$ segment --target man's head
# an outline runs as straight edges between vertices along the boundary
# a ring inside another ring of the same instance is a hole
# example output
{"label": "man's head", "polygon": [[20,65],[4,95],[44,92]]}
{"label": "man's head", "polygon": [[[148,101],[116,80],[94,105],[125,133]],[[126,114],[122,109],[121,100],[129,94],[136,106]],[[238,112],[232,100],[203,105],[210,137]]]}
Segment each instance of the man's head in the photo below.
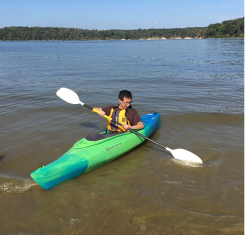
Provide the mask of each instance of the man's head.
{"label": "man's head", "polygon": [[119,97],[118,95],[120,105],[122,109],[126,109],[127,108],[131,105],[132,101],[132,95],[130,91],[126,90],[123,90],[119,92]]}
{"label": "man's head", "polygon": [[123,90],[119,92],[119,94],[118,98],[122,100],[123,102],[124,96],[126,98],[130,98],[132,101],[132,95],[130,91],[126,90]]}

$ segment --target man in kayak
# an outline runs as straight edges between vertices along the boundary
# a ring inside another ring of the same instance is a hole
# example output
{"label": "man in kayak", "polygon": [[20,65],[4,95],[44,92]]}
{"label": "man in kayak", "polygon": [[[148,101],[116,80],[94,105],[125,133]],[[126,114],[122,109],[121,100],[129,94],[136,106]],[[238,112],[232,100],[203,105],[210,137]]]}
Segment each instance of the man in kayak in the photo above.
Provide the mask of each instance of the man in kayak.
{"label": "man in kayak", "polygon": [[138,113],[135,109],[133,109],[131,105],[132,101],[132,95],[130,91],[126,90],[123,90],[119,92],[118,101],[119,99],[119,104],[115,106],[109,106],[101,108],[93,108],[99,111],[99,115],[103,117],[105,115],[106,115],[122,124],[122,126],[118,125],[118,124],[113,122],[113,121],[108,120],[107,125],[107,129],[106,134],[91,134],[86,137],[87,140],[94,141],[110,137],[127,131],[128,128],[135,129],[135,130],[144,128],[144,126]]}

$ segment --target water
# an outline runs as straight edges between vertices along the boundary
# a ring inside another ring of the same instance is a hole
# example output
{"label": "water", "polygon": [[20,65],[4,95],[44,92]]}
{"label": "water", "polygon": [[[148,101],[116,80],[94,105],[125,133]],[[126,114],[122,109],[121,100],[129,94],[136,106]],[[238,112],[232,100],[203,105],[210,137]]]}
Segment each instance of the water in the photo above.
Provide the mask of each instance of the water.
{"label": "water", "polygon": [[[0,42],[0,183],[1,233],[6,234],[171,234],[244,234],[244,204],[244,159],[243,139],[244,127],[244,43],[242,39],[220,39],[218,40],[170,40],[148,41],[98,41],[76,42]],[[81,106],[71,105],[59,99],[55,94],[60,87],[67,87],[75,91],[83,102],[94,107],[116,104],[119,90],[128,88],[133,94],[133,105],[142,116],[152,110],[161,113],[162,127],[150,138],[172,149],[181,148],[191,151],[198,155],[204,162],[203,167],[193,167],[177,162],[167,153],[152,143],[146,142],[119,159],[75,179],[67,181],[50,190],[44,190],[31,179],[30,174],[40,166],[49,164],[71,148],[74,143],[88,134],[103,131],[107,121]]]}

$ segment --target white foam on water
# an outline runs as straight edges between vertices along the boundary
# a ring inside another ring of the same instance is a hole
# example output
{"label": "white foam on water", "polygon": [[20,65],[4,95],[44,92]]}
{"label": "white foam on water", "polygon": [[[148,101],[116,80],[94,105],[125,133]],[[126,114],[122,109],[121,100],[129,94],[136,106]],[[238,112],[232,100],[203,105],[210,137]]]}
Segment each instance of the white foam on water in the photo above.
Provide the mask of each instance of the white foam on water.
{"label": "white foam on water", "polygon": [[12,178],[4,176],[0,176],[0,192],[11,193],[22,193],[27,191],[34,186],[38,184],[34,182],[27,179],[16,178]]}

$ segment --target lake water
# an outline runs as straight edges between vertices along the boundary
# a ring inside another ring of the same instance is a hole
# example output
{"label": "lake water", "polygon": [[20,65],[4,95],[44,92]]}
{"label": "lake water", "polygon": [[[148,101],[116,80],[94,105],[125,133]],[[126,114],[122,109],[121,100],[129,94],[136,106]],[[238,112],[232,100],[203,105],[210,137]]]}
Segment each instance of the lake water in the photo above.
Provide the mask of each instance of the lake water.
{"label": "lake water", "polygon": [[[210,39],[204,40],[99,41],[41,42],[0,42],[0,205],[1,211],[0,228],[2,234],[101,234],[141,234],[145,235],[172,234],[244,234],[244,43],[243,39]],[[89,134],[103,131],[107,121],[82,106],[68,104],[57,97],[55,93],[61,87],[66,87],[75,91],[83,102],[93,107],[117,104],[118,91],[128,88],[133,94],[133,106],[142,116],[153,110],[161,114],[162,125],[151,138],[155,141],[172,149],[181,148],[186,149],[198,155],[204,162],[203,167],[192,167],[175,161],[167,152],[150,142],[145,142],[119,159],[79,177],[65,182],[49,190],[44,190],[31,179],[30,174],[40,166],[49,164],[70,149],[74,143]]]}

